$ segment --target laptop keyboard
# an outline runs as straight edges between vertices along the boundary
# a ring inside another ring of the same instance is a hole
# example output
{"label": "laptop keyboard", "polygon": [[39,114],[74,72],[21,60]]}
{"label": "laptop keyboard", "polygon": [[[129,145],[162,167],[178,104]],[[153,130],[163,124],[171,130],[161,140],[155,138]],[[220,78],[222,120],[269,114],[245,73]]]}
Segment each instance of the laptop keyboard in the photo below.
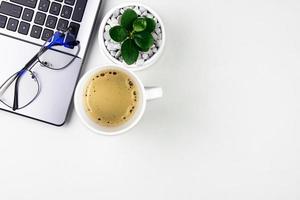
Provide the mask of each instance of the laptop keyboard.
{"label": "laptop keyboard", "polygon": [[29,36],[36,39],[47,41],[53,34],[56,30],[65,31],[69,26],[70,28],[69,33],[66,37],[66,41],[70,39],[72,33],[72,38],[76,38],[78,33],[85,9],[87,0],[18,0],[10,0],[8,1],[1,1],[0,8],[0,28],[6,29],[10,31]]}

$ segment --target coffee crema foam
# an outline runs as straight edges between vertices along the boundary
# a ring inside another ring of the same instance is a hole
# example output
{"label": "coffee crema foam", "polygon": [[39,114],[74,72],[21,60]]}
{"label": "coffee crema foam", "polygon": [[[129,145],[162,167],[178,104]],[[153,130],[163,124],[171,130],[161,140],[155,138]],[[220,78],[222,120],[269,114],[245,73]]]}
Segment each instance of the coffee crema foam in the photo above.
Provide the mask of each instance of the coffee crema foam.
{"label": "coffee crema foam", "polygon": [[86,87],[84,97],[85,109],[88,115],[93,121],[102,126],[109,127],[114,127],[119,126],[129,121],[134,114],[137,107],[138,101],[138,90],[136,85],[132,79],[125,73],[121,71],[117,70],[105,70],[96,74],[91,78]]}

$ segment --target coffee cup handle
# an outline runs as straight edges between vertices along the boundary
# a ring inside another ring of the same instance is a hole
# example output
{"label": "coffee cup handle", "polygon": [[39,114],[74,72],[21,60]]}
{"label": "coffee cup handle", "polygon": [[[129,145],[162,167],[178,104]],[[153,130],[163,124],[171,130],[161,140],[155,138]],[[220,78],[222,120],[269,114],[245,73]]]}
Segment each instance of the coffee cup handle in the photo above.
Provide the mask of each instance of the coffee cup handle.
{"label": "coffee cup handle", "polygon": [[152,100],[160,98],[163,96],[163,92],[162,88],[158,87],[145,87],[145,94],[146,100]]}

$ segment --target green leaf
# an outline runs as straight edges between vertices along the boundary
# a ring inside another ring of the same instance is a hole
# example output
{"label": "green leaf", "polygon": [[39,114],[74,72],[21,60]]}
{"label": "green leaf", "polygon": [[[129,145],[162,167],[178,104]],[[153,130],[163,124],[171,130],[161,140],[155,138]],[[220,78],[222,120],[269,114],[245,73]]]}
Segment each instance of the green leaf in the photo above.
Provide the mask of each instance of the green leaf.
{"label": "green leaf", "polygon": [[121,18],[121,26],[125,27],[127,31],[132,31],[133,27],[133,23],[138,17],[135,11],[131,9],[126,9],[128,10],[125,10]]}
{"label": "green leaf", "polygon": [[147,23],[145,18],[139,18],[135,20],[133,24],[133,30],[136,32],[140,32],[145,30],[147,26]]}
{"label": "green leaf", "polygon": [[139,53],[139,52],[133,40],[132,39],[128,39],[124,41],[121,47],[121,54],[124,60],[128,65],[132,65],[133,64],[137,61]]}
{"label": "green leaf", "polygon": [[147,25],[145,31],[151,33],[155,30],[156,26],[156,23],[153,19],[149,18],[145,18],[147,23]]}
{"label": "green leaf", "polygon": [[126,29],[121,26],[115,26],[111,28],[109,32],[110,36],[113,40],[117,42],[121,42],[125,40],[128,36],[128,33]]}
{"label": "green leaf", "polygon": [[143,31],[145,32],[139,32],[134,34],[133,36],[135,44],[141,49],[144,49],[145,50],[150,48],[154,43],[154,39],[152,35],[150,34],[152,33],[147,32]]}
{"label": "green leaf", "polygon": [[136,45],[139,51],[144,52],[148,52],[150,48],[147,48],[143,49]]}

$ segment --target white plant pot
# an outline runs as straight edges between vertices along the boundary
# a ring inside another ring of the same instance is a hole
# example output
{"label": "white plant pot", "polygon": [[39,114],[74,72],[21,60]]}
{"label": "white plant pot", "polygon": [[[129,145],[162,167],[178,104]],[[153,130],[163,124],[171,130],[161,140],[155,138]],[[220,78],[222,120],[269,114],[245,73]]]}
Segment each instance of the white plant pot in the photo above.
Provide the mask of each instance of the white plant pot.
{"label": "white plant pot", "polygon": [[[136,71],[145,69],[149,67],[155,63],[161,55],[163,51],[165,44],[166,37],[165,32],[165,28],[163,23],[161,19],[157,13],[147,6],[143,4],[139,3],[124,3],[119,5],[112,8],[104,17],[101,24],[99,29],[98,40],[100,44],[100,47],[105,55],[114,63],[120,65],[129,69],[129,70]],[[160,45],[156,52],[147,60],[143,63],[138,63],[138,62],[132,65],[128,65],[123,61],[121,61],[113,56],[107,48],[105,44],[105,40],[104,36],[105,30],[105,25],[106,27],[108,21],[112,16],[114,12],[120,9],[128,7],[129,6],[136,6],[145,8],[148,12],[150,12],[157,20],[160,25],[162,36]]]}

